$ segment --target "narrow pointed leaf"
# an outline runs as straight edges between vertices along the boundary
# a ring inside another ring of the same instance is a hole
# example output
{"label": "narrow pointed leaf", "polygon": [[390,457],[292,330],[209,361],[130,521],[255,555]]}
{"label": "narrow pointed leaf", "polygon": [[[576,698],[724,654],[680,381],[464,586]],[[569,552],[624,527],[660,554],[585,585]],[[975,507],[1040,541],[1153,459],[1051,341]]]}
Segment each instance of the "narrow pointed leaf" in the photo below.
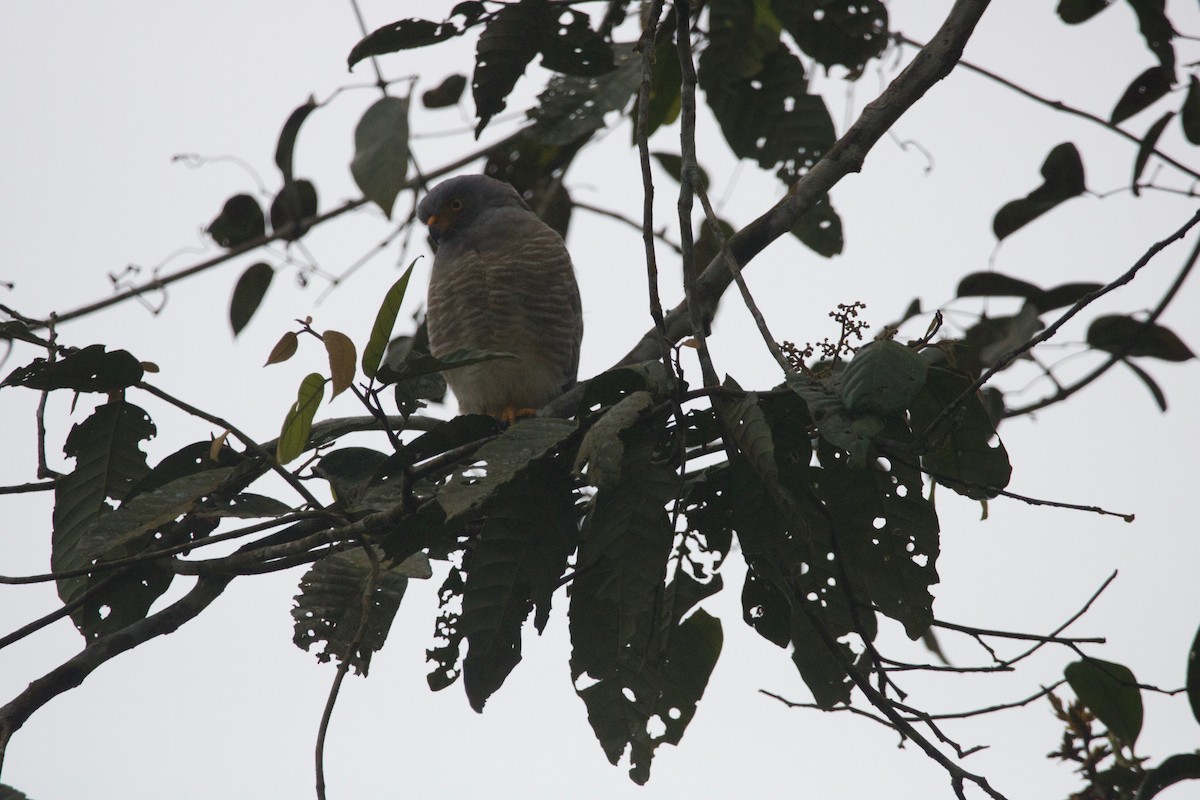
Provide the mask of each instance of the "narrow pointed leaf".
{"label": "narrow pointed leaf", "polygon": [[298,334],[293,331],[290,331],[285,333],[272,349],[266,361],[263,366],[284,362],[290,359],[298,351]]}
{"label": "narrow pointed leaf", "polygon": [[263,300],[274,276],[274,269],[268,264],[261,262],[249,266],[239,278],[236,284],[231,301],[229,313],[230,323],[235,337],[244,329]]}
{"label": "narrow pointed leaf", "polygon": [[1021,297],[1035,303],[1044,297],[1044,291],[1031,283],[995,272],[977,272],[968,274],[960,281],[956,291],[956,297],[987,297],[994,296]]}
{"label": "narrow pointed leaf", "polygon": [[1167,112],[1148,129],[1139,146],[1135,161],[1132,183],[1133,194],[1138,195],[1140,191],[1138,182],[1149,160],[1162,133],[1174,115],[1174,112]]}
{"label": "narrow pointed leaf", "polygon": [[366,198],[377,204],[390,220],[395,200],[406,179],[409,156],[408,99],[388,96],[379,100],[366,110],[355,129],[355,154],[351,164],[351,174]]}
{"label": "narrow pointed leaf", "polygon": [[309,114],[318,107],[314,97],[310,95],[307,101],[302,105],[293,110],[286,121],[279,138],[275,156],[275,161],[282,174],[285,185],[291,183],[294,177],[293,170],[295,144],[301,126]]}
{"label": "narrow pointed leaf", "polygon": [[377,313],[367,345],[363,352],[361,365],[364,374],[369,378],[375,377],[387,348],[393,328],[406,292],[409,280],[416,263],[415,258],[401,277],[390,287]]}
{"label": "narrow pointed leaf", "polygon": [[334,330],[326,330],[322,337],[327,352],[331,374],[331,383],[332,389],[331,400],[351,386],[355,375],[357,356],[355,345],[345,334]]}
{"label": "narrow pointed leaf", "polygon": [[307,446],[313,419],[323,397],[325,378],[317,373],[311,373],[302,381],[298,394],[297,400],[289,410],[285,418],[277,446],[276,457],[279,464],[286,464],[302,454]]}
{"label": "narrow pointed leaf", "polygon": [[1167,402],[1165,394],[1161,388],[1150,374],[1133,362],[1127,359],[1122,359],[1122,362],[1134,372],[1151,393],[1161,412],[1165,413],[1167,410]]}
{"label": "narrow pointed leaf", "polygon": [[1189,86],[1185,100],[1180,113],[1181,125],[1186,138],[1192,145],[1200,145],[1200,78],[1192,74],[1189,78]]}
{"label": "narrow pointed leaf", "polygon": [[1117,124],[1135,115],[1166,95],[1170,90],[1173,79],[1173,73],[1159,66],[1150,68],[1137,77],[1127,88],[1110,115],[1110,123]]}
{"label": "narrow pointed leaf", "polygon": [[360,61],[367,58],[408,49],[423,47],[443,41],[461,33],[456,27],[448,22],[438,23],[422,19],[408,18],[384,26],[373,31],[355,45],[348,56],[348,65],[351,69]]}

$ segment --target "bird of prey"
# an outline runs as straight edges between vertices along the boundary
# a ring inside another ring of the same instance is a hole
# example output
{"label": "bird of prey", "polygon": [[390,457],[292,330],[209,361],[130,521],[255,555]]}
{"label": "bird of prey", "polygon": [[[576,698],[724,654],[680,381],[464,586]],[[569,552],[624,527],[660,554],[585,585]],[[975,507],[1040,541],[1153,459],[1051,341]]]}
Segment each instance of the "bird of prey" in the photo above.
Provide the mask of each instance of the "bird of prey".
{"label": "bird of prey", "polygon": [[439,359],[464,348],[508,352],[517,358],[496,359],[446,371],[445,377],[458,402],[460,413],[488,414],[507,422],[530,415],[576,383],[583,325],[580,298],[570,256],[560,236],[536,215],[513,186],[483,175],[466,175],[444,181],[432,189],[416,207],[436,247],[428,295],[426,316],[431,353]]}

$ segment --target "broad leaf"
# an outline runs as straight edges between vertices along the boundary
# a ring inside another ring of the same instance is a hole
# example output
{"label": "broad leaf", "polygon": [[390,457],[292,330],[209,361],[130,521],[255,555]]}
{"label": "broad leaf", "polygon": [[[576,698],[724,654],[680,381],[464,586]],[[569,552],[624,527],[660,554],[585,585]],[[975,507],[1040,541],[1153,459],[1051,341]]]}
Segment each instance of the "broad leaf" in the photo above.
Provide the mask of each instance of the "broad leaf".
{"label": "broad leaf", "polygon": [[284,362],[290,359],[298,351],[298,334],[293,331],[287,331],[274,346],[269,354],[267,359],[263,366]]}
{"label": "broad leaf", "polygon": [[317,373],[310,373],[301,383],[296,401],[286,414],[277,445],[276,458],[280,464],[286,464],[302,454],[307,446],[313,419],[323,397],[325,378]]}
{"label": "broad leaf", "polygon": [[354,380],[357,358],[356,349],[352,341],[343,333],[333,330],[326,330],[322,336],[323,342],[327,353],[331,374],[331,400],[351,386]]}
{"label": "broad leaf", "polygon": [[309,99],[302,105],[293,110],[286,121],[279,138],[275,156],[275,161],[282,174],[285,185],[293,182],[294,177],[293,168],[295,143],[301,126],[309,114],[318,107],[314,97],[310,95]]}
{"label": "broad leaf", "polygon": [[1173,82],[1176,62],[1172,39],[1177,35],[1165,12],[1165,0],[1128,0],[1138,20],[1140,31],[1147,46],[1157,58],[1169,82]]}
{"label": "broad leaf", "polygon": [[1186,780],[1200,779],[1200,753],[1183,753],[1170,756],[1146,774],[1135,796],[1135,800],[1150,800],[1166,788]]}
{"label": "broad leaf", "polygon": [[771,6],[785,28],[804,52],[826,68],[836,65],[844,66],[849,71],[851,80],[861,76],[867,61],[880,55],[888,43],[888,11],[882,0],[860,0],[852,3],[845,0],[773,0]]}
{"label": "broad leaf", "polygon": [[382,648],[407,586],[408,578],[402,571],[379,568],[373,572],[371,561],[361,549],[326,556],[317,561],[301,579],[292,612],[294,623],[294,643],[306,652],[316,643],[324,646],[315,656],[323,663],[335,658],[340,662],[348,661],[358,674],[367,674],[371,656]]}
{"label": "broad leaf", "polygon": [[968,274],[961,279],[956,291],[956,297],[988,297],[995,296],[1020,297],[1035,303],[1045,295],[1044,290],[1028,282],[995,272],[978,272]]}
{"label": "broad leaf", "polygon": [[407,49],[423,47],[451,38],[463,32],[448,22],[437,23],[428,20],[409,18],[386,25],[373,31],[355,45],[348,56],[348,66],[352,68],[363,59]]}
{"label": "broad leaf", "polygon": [[287,232],[285,238],[290,241],[298,240],[307,230],[303,222],[317,215],[318,207],[316,188],[311,182],[305,179],[299,179],[285,184],[273,200],[270,210],[270,220],[273,231],[277,233]]}
{"label": "broad leaf", "polygon": [[1163,97],[1170,91],[1173,80],[1173,71],[1159,66],[1150,68],[1137,77],[1125,91],[1115,106],[1110,116],[1110,123],[1117,124],[1133,116],[1151,105]]}
{"label": "broad leaf", "polygon": [[350,166],[352,176],[365,197],[379,206],[390,220],[396,197],[405,183],[409,158],[409,126],[408,121],[409,99],[385,96],[368,108],[355,128],[355,154]]}
{"label": "broad leaf", "polygon": [[790,233],[815,252],[823,257],[830,258],[841,253],[845,244],[841,220],[827,196],[799,217],[795,225],[791,228]]}
{"label": "broad leaf", "polygon": [[547,3],[541,24],[539,48],[542,54],[541,64],[544,68],[568,75],[590,78],[602,75],[614,69],[614,55],[611,48],[602,35],[591,29],[588,14],[569,8],[565,10],[552,8]]}
{"label": "broad leaf", "polygon": [[464,75],[455,73],[448,76],[437,87],[425,91],[422,95],[422,104],[429,109],[443,108],[453,106],[458,103],[467,84],[467,80]]}
{"label": "broad leaf", "polygon": [[601,489],[617,485],[622,480],[621,469],[624,462],[625,450],[622,433],[637,425],[653,406],[654,400],[650,392],[636,391],[623,399],[607,411],[584,435],[577,452],[574,469],[577,473],[581,473],[583,465],[587,464],[587,479],[589,483]]}
{"label": "broad leaf", "polygon": [[1043,183],[1024,198],[1007,203],[997,213],[993,221],[993,230],[998,240],[1004,238],[1066,200],[1086,192],[1083,164],[1078,151],[1070,142],[1057,145],[1048,155],[1041,168]]}
{"label": "broad leaf", "polygon": [[1087,658],[1067,665],[1064,671],[1066,679],[1078,698],[1107,728],[1116,738],[1129,748],[1133,747],[1141,730],[1143,719],[1143,706],[1140,691],[1133,673],[1123,665],[1092,658]]}
{"label": "broad leaf", "polygon": [[1112,4],[1113,0],[1060,0],[1056,10],[1062,21],[1068,24],[1079,24],[1086,21]]}
{"label": "broad leaf", "polygon": [[266,223],[262,208],[253,196],[246,194],[237,194],[227,200],[218,216],[205,230],[221,247],[234,248],[265,235]]}
{"label": "broad leaf", "polygon": [[506,108],[507,98],[528,65],[538,53],[539,37],[546,10],[545,0],[521,0],[516,3],[503,6],[490,21],[479,38],[476,49],[476,66],[472,83],[472,89],[478,121],[475,131],[476,139],[492,118]]}
{"label": "broad leaf", "polygon": [[263,300],[274,276],[274,269],[268,264],[260,262],[249,266],[239,278],[235,286],[229,309],[230,323],[235,337],[244,329]]}
{"label": "broad leaf", "polygon": [[1171,330],[1155,323],[1147,323],[1124,315],[1106,315],[1097,318],[1090,324],[1086,339],[1090,347],[1124,357],[1148,357],[1177,362],[1187,361],[1195,357],[1189,347]]}
{"label": "broad leaf", "polygon": [[376,315],[367,346],[363,351],[361,365],[363,373],[369,378],[375,377],[387,348],[393,328],[406,292],[409,280],[416,263],[415,258],[404,273],[389,289]]}
{"label": "broad leaf", "polygon": [[895,416],[907,409],[910,402],[924,384],[928,363],[914,349],[889,340],[880,340],[861,347],[843,371],[840,386],[840,395],[846,409],[853,414],[869,413],[884,416]]}
{"label": "broad leaf", "polygon": [[68,389],[78,392],[91,392],[104,393],[115,392],[138,383],[144,375],[144,368],[134,356],[125,350],[106,351],[104,345],[96,344],[68,353],[55,362],[40,357],[28,365],[16,369],[6,377],[0,386],[20,386],[45,391]]}

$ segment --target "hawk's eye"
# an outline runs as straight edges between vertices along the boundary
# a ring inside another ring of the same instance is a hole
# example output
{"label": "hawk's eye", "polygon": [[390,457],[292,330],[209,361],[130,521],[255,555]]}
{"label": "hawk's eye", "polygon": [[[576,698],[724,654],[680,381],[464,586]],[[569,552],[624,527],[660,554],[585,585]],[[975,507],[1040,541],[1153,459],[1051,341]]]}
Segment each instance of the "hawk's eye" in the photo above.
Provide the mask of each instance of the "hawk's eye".
{"label": "hawk's eye", "polygon": [[464,205],[463,201],[459,198],[455,198],[450,201],[449,208],[453,211],[460,211],[463,209]]}

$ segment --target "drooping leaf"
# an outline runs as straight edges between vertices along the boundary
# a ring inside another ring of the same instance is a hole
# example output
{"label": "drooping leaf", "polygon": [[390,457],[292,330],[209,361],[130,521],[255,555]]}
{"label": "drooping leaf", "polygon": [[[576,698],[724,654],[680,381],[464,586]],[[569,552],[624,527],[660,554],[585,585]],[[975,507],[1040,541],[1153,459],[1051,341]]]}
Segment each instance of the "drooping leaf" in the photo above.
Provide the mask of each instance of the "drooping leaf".
{"label": "drooping leaf", "polygon": [[288,331],[283,335],[270,352],[266,361],[263,366],[284,362],[290,359],[298,351],[298,334],[293,331]]}
{"label": "drooping leaf", "polygon": [[1141,729],[1143,720],[1143,706],[1140,691],[1133,673],[1123,665],[1092,658],[1086,658],[1067,665],[1063,673],[1078,698],[1106,727],[1117,739],[1130,748],[1135,744]]}
{"label": "drooping leaf", "polygon": [[1148,323],[1123,315],[1104,315],[1093,320],[1089,327],[1086,341],[1093,348],[1124,357],[1148,357],[1177,362],[1186,361],[1196,357],[1189,347],[1171,330],[1156,323]]}
{"label": "drooping leaf", "polygon": [[421,19],[408,18],[384,26],[373,31],[355,45],[348,56],[348,65],[351,69],[360,61],[366,58],[399,51],[427,46],[453,37],[463,32],[447,21],[439,23]]}
{"label": "drooping leaf", "polygon": [[331,374],[331,383],[332,389],[331,400],[351,386],[354,378],[357,359],[357,355],[355,346],[348,336],[338,331],[332,330],[326,330],[322,336],[328,358]]}
{"label": "drooping leaf", "polygon": [[407,586],[408,577],[395,570],[379,568],[373,578],[370,558],[360,549],[327,556],[317,561],[301,579],[292,612],[294,623],[294,643],[306,652],[315,644],[324,645],[316,658],[323,663],[335,658],[340,662],[348,661],[358,674],[367,674],[371,656],[382,648]]}
{"label": "drooping leaf", "polygon": [[823,257],[830,258],[841,253],[844,245],[842,221],[827,196],[800,216],[795,225],[791,228],[790,233],[815,252]]}
{"label": "drooping leaf", "polygon": [[316,188],[311,182],[305,179],[299,179],[285,184],[273,200],[270,210],[270,218],[272,229],[277,233],[287,230],[285,238],[291,241],[299,239],[308,229],[301,223],[317,214],[318,208]]}
{"label": "drooping leaf", "polygon": [[104,344],[95,344],[68,353],[55,362],[40,357],[27,365],[16,369],[6,377],[0,386],[22,386],[36,390],[49,391],[60,389],[68,389],[78,392],[93,392],[104,393],[115,392],[138,383],[143,378],[144,368],[136,358],[126,350],[106,351]]}
{"label": "drooping leaf", "polygon": [[[67,457],[76,459],[75,469],[55,482],[51,566],[54,571],[64,571],[84,565],[81,542],[90,524],[101,515],[113,513],[106,500],[121,501],[149,470],[140,443],[154,436],[156,429],[145,411],[123,400],[100,405],[87,419],[73,427],[66,440],[64,452]],[[67,603],[85,589],[88,581],[85,577],[59,579],[58,585],[59,596]],[[81,618],[76,624],[83,631]]]}
{"label": "drooping leaf", "polygon": [[[1011,474],[1011,468],[1006,450],[995,434],[995,429],[978,396],[968,398],[957,415],[951,417],[952,425],[948,432],[933,431],[934,441],[941,444],[922,456],[922,464],[937,480],[957,492],[973,499],[989,499],[1006,486]],[[925,385],[909,407],[913,431],[920,436],[941,412],[961,395],[972,382],[966,375],[941,367],[933,366],[928,370]],[[990,444],[995,436],[995,447]]]}
{"label": "drooping leaf", "polygon": [[1004,238],[1066,200],[1086,192],[1083,164],[1078,151],[1072,143],[1068,142],[1056,146],[1048,155],[1041,168],[1043,183],[1024,198],[1008,202],[997,213],[993,221],[993,230],[998,240]]}
{"label": "drooping leaf", "polygon": [[464,687],[473,709],[481,712],[488,698],[501,686],[521,658],[521,635],[524,622],[533,611],[539,633],[549,618],[551,598],[576,543],[579,514],[575,508],[574,485],[562,465],[538,461],[507,484],[485,504],[481,527],[464,564],[466,572],[460,627],[469,647],[463,666]]}
{"label": "drooping leaf", "polygon": [[280,464],[285,464],[293,460],[301,454],[307,446],[313,419],[323,397],[325,378],[317,373],[310,373],[302,382],[298,392],[297,400],[289,410],[285,418],[277,445],[276,458]]}
{"label": "drooping leaf", "polygon": [[901,414],[924,384],[928,363],[914,349],[889,340],[880,340],[860,348],[843,372],[840,387],[841,398],[846,409],[853,414],[867,413],[888,416]]}
{"label": "drooping leaf", "polygon": [[266,223],[262,208],[253,196],[246,194],[238,194],[229,198],[225,203],[220,213],[205,230],[220,247],[234,248],[265,235]]}
{"label": "drooping leaf", "polygon": [[888,43],[888,11],[882,0],[849,3],[844,0],[772,0],[771,7],[785,28],[804,52],[826,68],[836,65],[844,66],[849,71],[851,80],[861,76],[867,61],[880,55]]}
{"label": "drooping leaf", "polygon": [[507,98],[528,65],[538,53],[541,27],[546,13],[545,0],[521,0],[516,3],[503,6],[490,21],[479,38],[476,49],[476,66],[472,82],[472,89],[478,121],[475,131],[476,139],[492,117],[506,108]]}
{"label": "drooping leaf", "polygon": [[440,691],[452,685],[461,674],[461,648],[464,636],[460,622],[460,612],[464,582],[463,572],[456,567],[452,567],[438,592],[439,602],[439,613],[435,620],[434,637],[438,644],[426,651],[428,661],[433,662],[433,667],[426,680],[432,691]]}
{"label": "drooping leaf", "polygon": [[275,155],[275,161],[282,174],[285,185],[292,183],[294,178],[293,168],[295,143],[301,126],[309,114],[318,107],[314,97],[310,95],[307,101],[302,105],[293,110],[286,121],[280,134]]}
{"label": "drooping leaf", "polygon": [[1166,788],[1186,780],[1200,779],[1200,753],[1181,753],[1169,757],[1146,774],[1135,796],[1135,800],[1150,800]]}
{"label": "drooping leaf", "polygon": [[355,128],[355,154],[350,166],[353,178],[365,197],[375,203],[390,220],[395,200],[406,179],[409,156],[409,126],[408,121],[409,99],[385,96],[373,104],[363,115]]}
{"label": "drooping leaf", "polygon": [[1135,363],[1127,359],[1122,359],[1122,361],[1143,383],[1151,393],[1161,412],[1165,413],[1167,410],[1167,402],[1165,394],[1161,388],[1148,372],[1147,372]]}
{"label": "drooping leaf", "polygon": [[1065,24],[1079,24],[1086,21],[1112,4],[1113,0],[1060,0],[1056,10],[1058,15]]}
{"label": "drooping leaf", "polygon": [[429,109],[443,108],[457,105],[467,84],[467,78],[461,74],[455,73],[446,77],[437,87],[425,91],[422,95],[422,104]]}
{"label": "drooping leaf", "polygon": [[375,378],[385,352],[414,267],[416,263],[415,258],[404,273],[389,289],[377,312],[367,345],[363,351],[361,365],[363,373],[369,378]]}
{"label": "drooping leaf", "polygon": [[1115,106],[1110,116],[1110,123],[1117,124],[1135,115],[1166,95],[1170,90],[1173,79],[1173,71],[1160,66],[1149,68],[1138,76],[1127,88]]}
{"label": "drooping leaf", "polygon": [[1183,105],[1180,112],[1181,125],[1186,138],[1192,145],[1200,145],[1200,78],[1192,74],[1189,78],[1189,88]]}
{"label": "drooping leaf", "polygon": [[229,309],[230,323],[235,337],[244,329],[264,298],[274,276],[274,269],[268,264],[260,262],[249,266],[239,278],[235,286]]}
{"label": "drooping leaf", "polygon": [[1162,133],[1174,115],[1174,112],[1167,112],[1149,128],[1140,143],[1135,161],[1132,183],[1132,189],[1135,196],[1140,193],[1138,182],[1149,160]]}
{"label": "drooping leaf", "polygon": [[[576,423],[569,420],[535,417],[511,426],[499,437],[480,448],[474,456],[475,463],[485,463],[484,467],[469,466],[459,472],[438,492],[437,501],[446,514],[448,524],[452,523],[480,508],[501,488],[530,466],[536,460],[554,452],[576,429]],[[481,470],[486,471],[483,476],[476,474]]]}

